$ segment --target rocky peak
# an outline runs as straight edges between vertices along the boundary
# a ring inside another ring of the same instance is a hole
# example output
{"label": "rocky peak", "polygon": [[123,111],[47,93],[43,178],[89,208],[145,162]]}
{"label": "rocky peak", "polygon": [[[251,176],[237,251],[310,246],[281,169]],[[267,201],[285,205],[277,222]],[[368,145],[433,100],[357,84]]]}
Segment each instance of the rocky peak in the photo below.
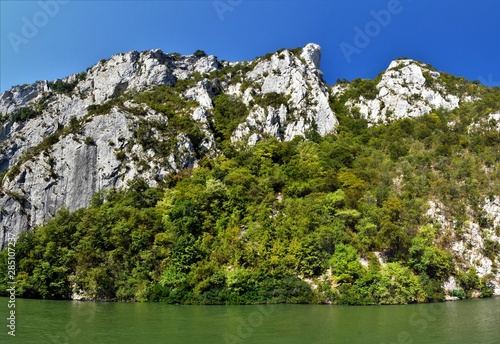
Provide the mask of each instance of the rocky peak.
{"label": "rocky peak", "polygon": [[[264,58],[256,60],[252,70],[245,75],[245,80],[250,83],[250,87],[242,90],[241,86],[231,88],[232,92],[241,97],[250,109],[247,119],[239,125],[232,137],[232,141],[246,141],[250,144],[254,144],[264,136],[273,136],[281,140],[288,141],[299,135],[305,136],[310,130],[314,130],[323,135],[334,132],[338,122],[328,103],[328,88],[322,79],[322,73],[318,70],[321,54],[321,49],[318,45],[311,43],[300,50],[282,50]],[[270,101],[263,102],[262,98]]]}
{"label": "rocky peak", "polygon": [[142,52],[132,51],[127,53],[114,55],[109,60],[103,60],[88,70],[88,79],[80,85],[79,89],[82,93],[86,94],[89,88],[95,102],[99,103],[110,99],[120,92],[130,89],[140,92],[151,86],[160,85],[173,85],[178,79],[182,80],[192,77],[194,72],[203,73],[208,73],[219,68],[219,64],[215,56],[209,56],[197,57],[193,55],[182,56],[175,54],[166,54],[158,49]]}
{"label": "rocky peak", "polygon": [[6,91],[0,95],[0,113],[8,114],[12,112],[21,107],[29,105],[36,102],[40,97],[43,94],[49,91],[47,81],[36,81],[35,83],[28,85],[20,85],[12,87],[10,90]]}
{"label": "rocky peak", "polygon": [[314,43],[309,43],[304,47],[302,52],[300,56],[310,65],[308,66],[314,66],[314,68],[318,69],[320,68],[321,54],[321,47],[318,45]]}
{"label": "rocky peak", "polygon": [[183,56],[177,53],[167,54],[158,49],[140,52],[134,51],[117,54],[106,60],[102,60],[93,66],[88,68],[87,71],[50,82],[46,81],[38,81],[30,85],[16,86],[0,95],[0,113],[9,114],[22,107],[34,104],[44,96],[58,96],[57,86],[60,85],[68,87],[62,93],[74,101],[88,99],[90,103],[98,104],[111,99],[116,95],[127,90],[142,91],[152,86],[163,85],[173,85],[176,81],[191,78],[195,72],[202,73],[209,73],[220,68],[220,64],[215,56],[203,56],[187,55]]}
{"label": "rocky peak", "polygon": [[[400,59],[391,62],[387,70],[379,75],[375,80],[370,82],[374,83],[372,91],[368,94],[362,94],[357,97],[348,100],[346,104],[352,109],[357,107],[361,116],[365,118],[372,123],[380,123],[410,117],[417,117],[429,113],[434,109],[443,108],[449,110],[457,108],[461,101],[469,101],[473,99],[470,95],[457,92],[453,89],[446,87],[446,83],[450,81],[451,76],[436,71],[429,65],[409,59]],[[349,91],[350,85],[341,84],[332,87],[332,95],[337,96]]]}

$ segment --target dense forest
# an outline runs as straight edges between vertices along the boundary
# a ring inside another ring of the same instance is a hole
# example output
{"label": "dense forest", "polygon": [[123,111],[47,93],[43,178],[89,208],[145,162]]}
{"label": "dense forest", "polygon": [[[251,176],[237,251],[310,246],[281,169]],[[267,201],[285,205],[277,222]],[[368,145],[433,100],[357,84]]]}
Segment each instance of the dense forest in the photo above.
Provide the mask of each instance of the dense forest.
{"label": "dense forest", "polygon": [[[461,287],[451,293],[461,298],[469,297],[475,292],[486,298],[493,293],[487,277],[479,278],[474,268],[464,271],[458,268],[459,260],[449,249],[454,238],[427,214],[429,200],[440,199],[456,223],[454,236],[459,237],[467,219],[466,205],[474,211],[478,222],[486,225],[487,220],[480,208],[484,198],[500,194],[499,180],[500,140],[496,122],[484,120],[484,114],[500,109],[500,89],[481,87],[481,100],[465,104],[453,111],[437,110],[422,117],[373,126],[345,107],[345,99],[332,97],[331,104],[340,122],[336,133],[321,137],[314,130],[289,142],[281,142],[274,138],[263,139],[254,146],[230,144],[229,137],[242,113],[247,111],[243,102],[223,94],[215,96],[212,124],[222,153],[216,158],[201,157],[199,167],[170,175],[153,188],[140,178],[131,181],[127,190],[110,190],[96,194],[90,207],[72,212],[61,209],[52,221],[34,231],[22,233],[16,244],[17,292],[21,297],[56,299],[70,299],[75,291],[87,299],[126,301],[157,301],[186,304],[325,303],[358,305],[365,304],[401,304],[444,300],[443,282],[453,275]],[[162,95],[169,95],[168,87],[163,86],[155,92],[139,95],[135,99],[159,110],[168,105]],[[497,266],[500,243],[489,242],[485,253]],[[6,294],[7,264],[0,264],[0,294]],[[7,249],[0,253],[0,261],[7,261]],[[359,79],[355,85],[368,87]],[[195,140],[198,132],[194,128],[191,134]]]}

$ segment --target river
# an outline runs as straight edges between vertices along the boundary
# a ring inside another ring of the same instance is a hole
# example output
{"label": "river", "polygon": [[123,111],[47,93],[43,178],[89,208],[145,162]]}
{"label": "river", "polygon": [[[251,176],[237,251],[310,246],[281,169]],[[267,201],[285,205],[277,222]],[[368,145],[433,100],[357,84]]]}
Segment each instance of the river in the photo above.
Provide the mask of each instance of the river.
{"label": "river", "polygon": [[20,343],[24,344],[59,343],[111,344],[174,343],[260,343],[306,344],[313,343],[372,343],[389,344],[446,343],[461,344],[485,343],[500,344],[500,298],[470,300],[466,301],[400,306],[357,306],[298,305],[222,306],[184,306],[155,303],[105,303],[17,299],[15,310],[15,337],[9,336],[8,319],[8,298],[0,298],[0,306],[3,326],[0,335],[0,343]]}

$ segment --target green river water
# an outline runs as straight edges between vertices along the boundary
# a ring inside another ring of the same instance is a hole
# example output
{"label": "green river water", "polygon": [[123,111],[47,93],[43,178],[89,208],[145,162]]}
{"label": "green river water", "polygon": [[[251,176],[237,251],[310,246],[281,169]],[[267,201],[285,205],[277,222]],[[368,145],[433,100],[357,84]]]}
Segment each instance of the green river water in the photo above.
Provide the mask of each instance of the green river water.
{"label": "green river water", "polygon": [[156,303],[102,303],[16,299],[15,337],[8,334],[8,298],[0,298],[0,306],[3,326],[0,335],[0,343],[90,343],[118,343],[122,344],[137,343],[284,343],[391,343],[452,343],[457,344],[487,343],[500,344],[500,298],[402,306],[366,306],[362,307],[317,305],[213,306],[181,306]]}

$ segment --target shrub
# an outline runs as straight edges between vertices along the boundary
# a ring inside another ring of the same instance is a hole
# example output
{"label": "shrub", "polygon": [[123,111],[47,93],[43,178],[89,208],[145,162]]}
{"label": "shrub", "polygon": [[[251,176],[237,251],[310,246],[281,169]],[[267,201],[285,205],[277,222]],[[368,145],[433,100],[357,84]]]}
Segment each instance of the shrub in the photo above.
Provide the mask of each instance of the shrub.
{"label": "shrub", "polygon": [[201,58],[207,56],[207,54],[202,50],[196,50],[193,55],[196,57]]}
{"label": "shrub", "polygon": [[264,108],[266,108],[269,106],[273,107],[273,108],[277,109],[282,105],[286,105],[284,106],[288,107],[288,100],[289,100],[291,96],[289,95],[286,96],[282,94],[275,92],[268,92],[270,93],[265,93],[263,96],[256,99],[255,103]]}
{"label": "shrub", "polygon": [[122,161],[124,161],[126,157],[126,153],[123,151],[115,151],[115,155],[117,159],[117,160]]}
{"label": "shrub", "polygon": [[112,100],[111,100],[101,104],[94,104],[90,105],[87,107],[88,115],[100,115],[109,113],[114,105],[116,104],[116,102]]}
{"label": "shrub", "polygon": [[85,72],[80,72],[82,73],[77,74],[75,78],[72,82],[66,82],[62,80],[57,80],[54,82],[49,82],[48,84],[49,88],[55,91],[56,93],[69,94],[72,92],[79,82],[85,80],[87,75]]}
{"label": "shrub", "polygon": [[94,145],[95,147],[96,143],[95,140],[91,137],[89,136],[88,135],[85,139],[84,143],[87,145]]}
{"label": "shrub", "polygon": [[168,54],[169,57],[176,61],[180,60],[181,58],[181,54],[176,52]]}
{"label": "shrub", "polygon": [[18,176],[21,171],[20,168],[21,167],[17,164],[10,168],[6,174],[6,175],[10,182],[11,181],[17,176]]}
{"label": "shrub", "polygon": [[245,119],[248,115],[248,110],[245,104],[239,98],[224,94],[220,94],[214,98],[213,102],[214,104],[214,128],[217,136],[224,140],[228,140],[233,132],[241,121]]}
{"label": "shrub", "polygon": [[376,80],[362,79],[358,78],[353,80],[350,84],[350,86],[346,92],[349,98],[354,99],[358,98],[362,96],[367,99],[375,99],[378,94],[378,90],[376,86]]}
{"label": "shrub", "polygon": [[450,294],[451,297],[457,297],[461,299],[464,299],[466,295],[463,289],[455,289],[451,291]]}
{"label": "shrub", "polygon": [[10,114],[10,119],[15,122],[25,122],[40,115],[41,115],[41,111],[39,111],[30,106],[26,106],[20,108],[16,110]]}

